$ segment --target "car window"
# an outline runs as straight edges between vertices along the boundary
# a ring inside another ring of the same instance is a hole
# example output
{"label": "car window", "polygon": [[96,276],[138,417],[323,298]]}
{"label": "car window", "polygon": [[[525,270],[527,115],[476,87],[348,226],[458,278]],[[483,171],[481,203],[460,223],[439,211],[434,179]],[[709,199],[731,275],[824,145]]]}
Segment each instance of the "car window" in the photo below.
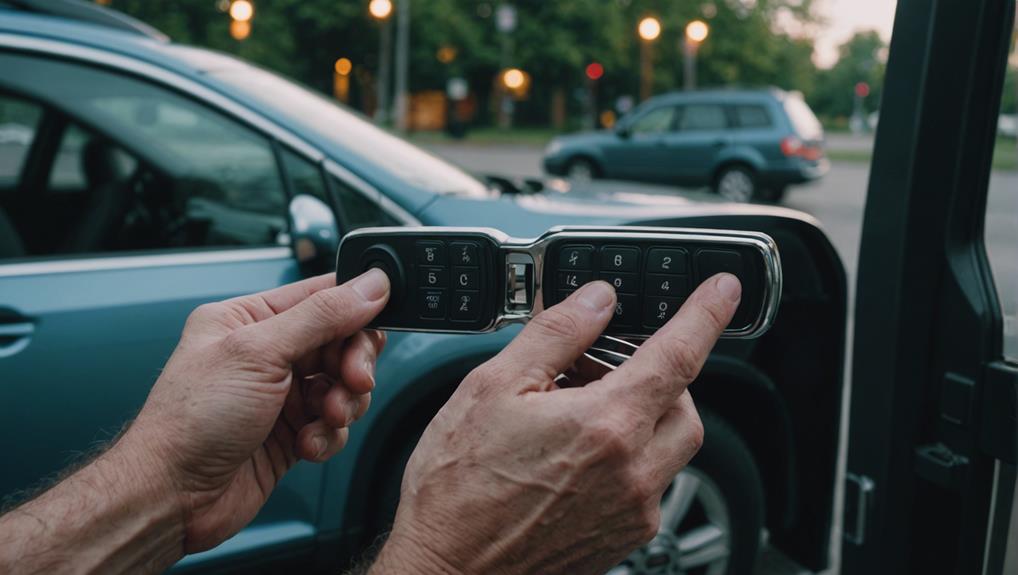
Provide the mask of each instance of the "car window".
{"label": "car window", "polygon": [[1003,348],[1005,359],[1018,365],[1018,192],[1018,115],[1018,48],[1016,48],[1014,64],[1008,69],[1008,80],[1005,84],[997,127],[998,131],[995,144],[985,220],[984,239],[1003,318]]}
{"label": "car window", "polygon": [[280,245],[288,240],[287,196],[271,141],[247,126],[195,100],[158,85],[97,68],[41,58],[0,54],[0,68],[6,70],[2,82],[13,84],[20,93],[38,95],[70,121],[50,162],[49,186],[16,199],[17,209],[10,213],[24,237],[27,255],[34,256],[167,249]]}
{"label": "car window", "polygon": [[281,157],[291,188],[291,193],[296,196],[301,194],[313,196],[329,206],[334,206],[326,189],[322,173],[317,165],[309,160],[286,148],[281,148]]}
{"label": "car window", "polygon": [[669,131],[672,129],[675,110],[674,106],[665,106],[648,111],[633,122],[630,130],[633,135],[648,134],[657,134]]}
{"label": "car window", "polygon": [[692,104],[684,107],[680,118],[679,127],[679,131],[697,131],[720,130],[726,129],[727,125],[727,120],[725,112],[722,106],[710,104]]}
{"label": "car window", "polygon": [[734,114],[736,123],[736,127],[745,129],[764,128],[772,126],[772,120],[766,108],[760,105],[736,105],[734,108]]}
{"label": "car window", "polygon": [[400,225],[400,222],[390,215],[378,204],[346,183],[335,177],[331,177],[332,186],[339,204],[339,209],[343,223],[343,233],[365,227]]}
{"label": "car window", "polygon": [[13,187],[17,183],[35,135],[43,111],[40,106],[23,99],[0,93],[0,188]]}
{"label": "car window", "polygon": [[824,136],[823,127],[813,112],[803,99],[794,95],[792,95],[785,99],[784,106],[787,114],[798,136],[804,140],[822,140]]}

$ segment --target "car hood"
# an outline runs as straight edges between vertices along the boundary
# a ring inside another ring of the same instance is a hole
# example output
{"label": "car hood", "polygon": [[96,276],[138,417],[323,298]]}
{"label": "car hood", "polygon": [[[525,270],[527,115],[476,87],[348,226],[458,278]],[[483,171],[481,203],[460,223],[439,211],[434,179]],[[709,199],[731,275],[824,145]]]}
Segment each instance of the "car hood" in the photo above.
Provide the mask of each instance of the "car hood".
{"label": "car hood", "polygon": [[666,225],[685,218],[712,215],[773,215],[807,220],[817,225],[811,216],[798,211],[780,207],[727,203],[706,192],[683,192],[672,195],[651,194],[634,185],[621,190],[592,189],[529,195],[505,196],[487,200],[445,196],[438,198],[418,215],[423,224],[430,225],[492,227],[516,237],[536,237],[552,227],[563,225]]}

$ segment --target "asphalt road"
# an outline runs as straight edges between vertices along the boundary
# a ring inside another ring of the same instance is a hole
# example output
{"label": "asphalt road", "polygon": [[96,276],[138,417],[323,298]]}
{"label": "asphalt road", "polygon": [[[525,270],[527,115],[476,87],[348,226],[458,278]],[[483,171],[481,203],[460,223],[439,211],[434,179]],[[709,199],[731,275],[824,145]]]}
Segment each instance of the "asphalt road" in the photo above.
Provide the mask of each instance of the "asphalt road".
{"label": "asphalt road", "polygon": [[[869,176],[869,164],[834,161],[830,173],[820,181],[790,189],[782,205],[811,214],[818,219],[841,257],[848,275],[850,289],[848,355],[851,351],[855,284],[864,209]],[[991,179],[986,232],[988,250],[1005,313],[1005,351],[1012,357],[1018,357],[1018,214],[1018,172],[994,172]],[[433,144],[428,146],[433,152],[471,171],[518,176],[543,176],[540,164],[542,149],[522,146],[478,146],[467,144]],[[761,575],[784,575],[806,573],[803,569],[773,550],[766,549],[755,571]],[[873,145],[870,139],[835,135],[828,143],[830,147],[846,150],[864,151]],[[641,192],[671,195],[676,192],[675,188],[618,182],[596,182],[597,186],[626,190],[638,186]],[[839,466],[843,474],[847,439],[843,429]],[[835,512],[835,541],[840,541],[840,507]],[[839,558],[835,555],[831,572],[836,572]],[[850,363],[846,363],[846,381],[850,382]],[[851,388],[846,384],[846,398]],[[844,401],[846,412],[847,416],[848,401]],[[841,548],[835,544],[835,554]]]}

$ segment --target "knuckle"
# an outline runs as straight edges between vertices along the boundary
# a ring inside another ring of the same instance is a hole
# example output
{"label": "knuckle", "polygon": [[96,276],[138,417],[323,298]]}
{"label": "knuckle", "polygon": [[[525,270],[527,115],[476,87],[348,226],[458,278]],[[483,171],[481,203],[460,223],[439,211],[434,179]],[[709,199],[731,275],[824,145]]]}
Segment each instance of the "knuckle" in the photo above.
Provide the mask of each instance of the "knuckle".
{"label": "knuckle", "polygon": [[317,313],[320,317],[333,318],[343,315],[346,311],[352,307],[352,303],[348,288],[324,290],[315,293],[308,298],[309,304]]}
{"label": "knuckle", "polygon": [[628,456],[630,449],[629,440],[622,427],[612,420],[600,418],[592,422],[587,421],[585,427],[585,433],[588,440],[593,446],[596,452],[603,457],[610,459],[623,458]]}
{"label": "knuckle", "polygon": [[231,358],[244,359],[254,358],[260,356],[260,352],[257,338],[251,330],[241,328],[230,333],[222,340],[221,344],[224,352]]}
{"label": "knuckle", "polygon": [[652,540],[657,534],[659,530],[661,513],[659,506],[655,504],[645,504],[642,509],[639,515],[639,534],[642,543],[646,543]]}
{"label": "knuckle", "polygon": [[221,314],[221,305],[217,303],[205,303],[194,309],[189,315],[186,322],[186,326],[191,326],[208,322],[218,318]]}
{"label": "knuckle", "polygon": [[670,373],[676,376],[686,383],[692,382],[700,372],[700,361],[695,350],[695,346],[684,337],[680,336],[674,336],[668,339],[663,349],[664,361]]}
{"label": "knuckle", "polygon": [[705,434],[704,427],[700,418],[694,415],[689,422],[689,431],[687,435],[688,444],[690,451],[694,454],[700,451],[704,444]]}
{"label": "knuckle", "polygon": [[551,308],[544,311],[532,319],[530,323],[535,326],[541,335],[563,338],[574,338],[579,333],[578,324],[575,318],[557,308]]}
{"label": "knuckle", "polygon": [[729,324],[729,319],[727,311],[721,303],[717,301],[711,301],[703,306],[703,310],[706,315],[708,321],[712,327],[719,331],[723,330]]}

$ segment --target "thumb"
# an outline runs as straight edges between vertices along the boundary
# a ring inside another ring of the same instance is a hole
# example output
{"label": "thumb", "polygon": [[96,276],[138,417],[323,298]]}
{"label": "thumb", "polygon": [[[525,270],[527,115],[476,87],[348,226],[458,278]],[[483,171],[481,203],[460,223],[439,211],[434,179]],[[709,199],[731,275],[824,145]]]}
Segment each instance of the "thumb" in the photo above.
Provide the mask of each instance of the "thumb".
{"label": "thumb", "polygon": [[613,314],[616,300],[614,288],[604,281],[596,281],[583,286],[563,302],[548,309],[535,316],[522,331],[493,361],[501,373],[520,375],[512,380],[516,392],[532,389],[546,390],[557,375],[569,368],[594,342],[607,326]]}
{"label": "thumb", "polygon": [[332,341],[349,337],[364,327],[382,311],[390,295],[390,283],[387,275],[379,269],[373,268],[342,285],[318,291],[283,312],[245,328],[256,333],[258,339],[266,339],[272,342],[268,349],[281,350],[283,359],[293,362],[312,350]]}

